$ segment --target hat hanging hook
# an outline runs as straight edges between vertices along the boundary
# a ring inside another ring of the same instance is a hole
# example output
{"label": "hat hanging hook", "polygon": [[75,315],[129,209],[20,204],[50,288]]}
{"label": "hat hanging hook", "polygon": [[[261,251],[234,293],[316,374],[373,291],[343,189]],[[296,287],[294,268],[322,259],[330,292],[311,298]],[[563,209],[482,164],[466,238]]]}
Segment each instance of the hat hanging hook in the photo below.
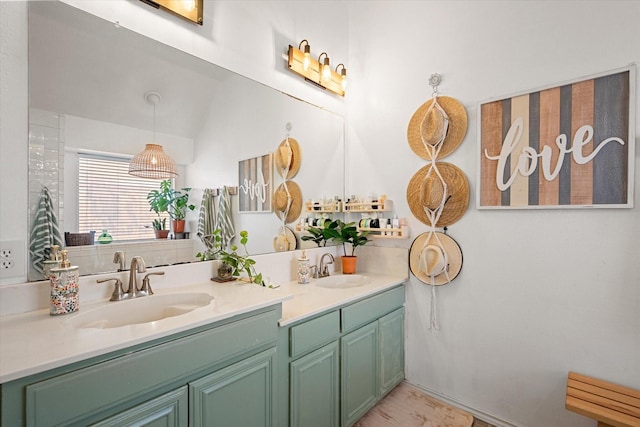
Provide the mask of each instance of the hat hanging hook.
{"label": "hat hanging hook", "polygon": [[438,86],[441,82],[442,79],[440,74],[438,73],[432,73],[429,78],[429,84],[432,88],[433,92],[432,93],[433,98],[438,96]]}

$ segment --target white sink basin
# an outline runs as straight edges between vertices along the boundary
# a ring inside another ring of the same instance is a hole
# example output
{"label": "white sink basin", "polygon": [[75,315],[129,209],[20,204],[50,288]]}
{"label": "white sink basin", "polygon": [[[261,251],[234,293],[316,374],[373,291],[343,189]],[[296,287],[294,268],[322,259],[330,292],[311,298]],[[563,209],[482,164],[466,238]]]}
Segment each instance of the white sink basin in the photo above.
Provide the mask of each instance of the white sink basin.
{"label": "white sink basin", "polygon": [[367,277],[362,275],[356,274],[349,274],[345,275],[340,275],[330,276],[322,278],[315,280],[314,284],[320,287],[336,289],[343,289],[363,286],[367,281]]}
{"label": "white sink basin", "polygon": [[147,323],[185,314],[199,308],[211,304],[213,297],[206,293],[183,293],[154,295],[116,302],[111,302],[104,306],[83,312],[81,311],[68,320],[71,327],[100,329],[115,328],[135,324]]}

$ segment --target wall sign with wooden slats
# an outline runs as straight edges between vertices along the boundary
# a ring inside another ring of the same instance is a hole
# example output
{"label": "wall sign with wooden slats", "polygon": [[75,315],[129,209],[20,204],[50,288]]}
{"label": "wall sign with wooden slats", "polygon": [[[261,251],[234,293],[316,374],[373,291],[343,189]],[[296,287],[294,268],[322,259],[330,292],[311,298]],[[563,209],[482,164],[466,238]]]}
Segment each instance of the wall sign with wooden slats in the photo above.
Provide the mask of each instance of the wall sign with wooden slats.
{"label": "wall sign with wooden slats", "polygon": [[477,199],[478,208],[563,208],[584,207],[633,208],[633,176],[635,136],[635,65],[604,74],[499,100],[481,103],[479,107],[479,181]]}

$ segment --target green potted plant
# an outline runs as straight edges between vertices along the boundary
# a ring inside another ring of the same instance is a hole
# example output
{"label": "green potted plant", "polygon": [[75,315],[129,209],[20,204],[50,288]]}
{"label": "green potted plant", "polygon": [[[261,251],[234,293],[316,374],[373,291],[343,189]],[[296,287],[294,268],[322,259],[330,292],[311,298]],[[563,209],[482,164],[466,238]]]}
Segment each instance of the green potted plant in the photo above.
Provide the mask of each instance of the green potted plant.
{"label": "green potted plant", "polygon": [[255,262],[249,255],[246,245],[248,241],[248,232],[244,230],[240,232],[240,243],[244,249],[245,255],[238,254],[238,248],[235,244],[230,246],[231,252],[223,250],[220,251],[221,257],[220,256],[221,261],[231,267],[232,271],[231,275],[234,277],[238,277],[243,273],[247,274],[249,282],[258,284],[265,286],[262,275],[261,273],[256,273],[254,266]]}
{"label": "green potted plant", "polygon": [[169,231],[166,227],[166,217],[162,217],[160,213],[168,213],[171,199],[171,180],[163,180],[160,184],[160,189],[150,191],[147,195],[147,200],[150,206],[150,210],[156,213],[158,217],[152,221],[152,225],[157,239],[158,238],[167,238]]}
{"label": "green potted plant", "polygon": [[[302,240],[315,242],[320,247],[324,247],[330,241],[334,241],[342,244],[343,248],[344,256],[342,256],[342,270],[343,274],[355,274],[357,258],[354,252],[358,246],[364,245],[370,241],[367,237],[368,232],[358,230],[354,222],[350,223],[345,223],[339,219],[325,222],[322,227],[309,227],[307,231],[311,234],[300,237]],[[349,255],[347,255],[347,243],[351,244],[351,250]]]}
{"label": "green potted plant", "polygon": [[185,219],[187,209],[192,211],[195,209],[195,205],[188,203],[190,188],[183,188],[179,190],[170,189],[170,193],[169,206],[170,204],[169,214],[172,219],[172,224],[174,233],[184,233]]}
{"label": "green potted plant", "polygon": [[[158,219],[154,220],[153,226],[156,231],[163,231],[164,238],[166,238],[164,231],[168,234],[169,230],[165,230],[166,226],[166,218],[160,222],[161,217],[159,213],[166,212],[173,221],[173,229],[174,233],[180,233],[184,232],[185,217],[187,209],[191,210],[195,210],[195,205],[188,203],[190,188],[183,188],[179,190],[172,189],[172,181],[169,179],[161,181],[159,189],[150,191],[147,196],[148,203],[150,204],[150,209],[158,214]],[[156,233],[157,238],[159,233]]]}
{"label": "green potted plant", "polygon": [[338,221],[325,221],[322,227],[318,227],[312,226],[307,229],[309,235],[304,235],[300,238],[304,241],[312,241],[317,244],[318,247],[325,247],[327,243],[334,238],[338,236],[338,233],[336,229],[338,225]]}
{"label": "green potted plant", "polygon": [[[359,231],[354,223],[356,222],[346,223],[338,219],[336,221],[337,224],[335,228],[336,235],[331,238],[343,246],[342,267],[343,274],[354,274],[356,270],[357,257],[355,253],[357,247],[365,245],[370,241],[367,237],[368,231]],[[350,255],[347,255],[347,242],[351,245]]]}

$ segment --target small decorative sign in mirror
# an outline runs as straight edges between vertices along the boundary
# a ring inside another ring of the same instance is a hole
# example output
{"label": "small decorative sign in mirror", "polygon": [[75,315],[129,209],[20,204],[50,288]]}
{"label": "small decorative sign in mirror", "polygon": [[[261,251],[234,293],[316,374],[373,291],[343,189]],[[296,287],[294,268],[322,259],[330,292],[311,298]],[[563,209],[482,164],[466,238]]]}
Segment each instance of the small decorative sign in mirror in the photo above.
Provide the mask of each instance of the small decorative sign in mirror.
{"label": "small decorative sign in mirror", "polygon": [[141,1],[158,9],[163,9],[175,14],[183,18],[198,24],[203,25],[203,0],[141,0]]}

